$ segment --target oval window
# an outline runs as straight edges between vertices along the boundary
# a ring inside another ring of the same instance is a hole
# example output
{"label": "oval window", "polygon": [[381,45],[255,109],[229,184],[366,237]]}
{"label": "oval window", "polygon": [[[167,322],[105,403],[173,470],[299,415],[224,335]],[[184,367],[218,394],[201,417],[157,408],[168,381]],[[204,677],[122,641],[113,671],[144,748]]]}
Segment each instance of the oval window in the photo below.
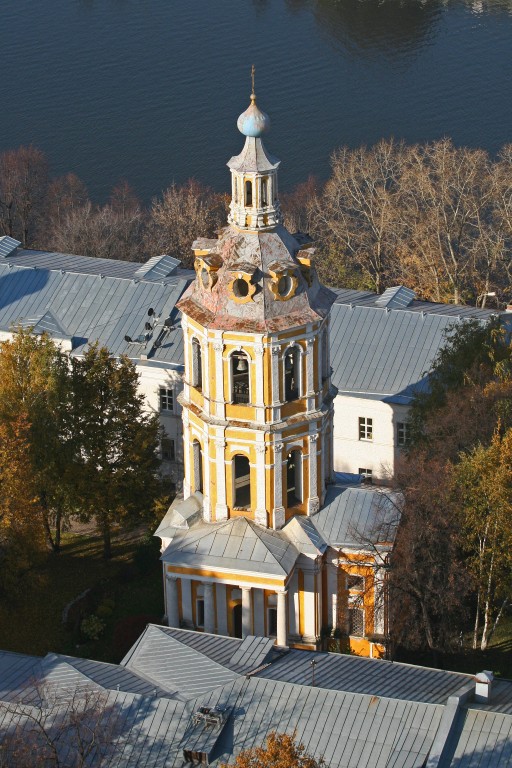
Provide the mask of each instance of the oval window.
{"label": "oval window", "polygon": [[233,291],[234,295],[238,298],[244,298],[248,296],[249,292],[249,285],[247,281],[242,278],[239,278],[234,281],[233,286]]}
{"label": "oval window", "polygon": [[291,277],[287,275],[284,275],[279,279],[277,288],[280,296],[283,297],[287,296],[290,292],[292,288],[292,281]]}

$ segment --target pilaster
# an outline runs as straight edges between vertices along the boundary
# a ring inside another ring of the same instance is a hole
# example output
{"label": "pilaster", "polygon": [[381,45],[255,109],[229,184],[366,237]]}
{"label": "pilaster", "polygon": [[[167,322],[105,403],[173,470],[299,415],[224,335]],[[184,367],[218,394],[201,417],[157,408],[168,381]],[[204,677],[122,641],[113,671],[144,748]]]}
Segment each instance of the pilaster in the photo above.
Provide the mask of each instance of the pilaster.
{"label": "pilaster", "polygon": [[274,446],[274,499],[273,522],[273,528],[277,530],[283,527],[285,523],[285,508],[283,505],[283,490],[282,469],[283,461],[282,457],[283,447],[283,443],[276,443]]}

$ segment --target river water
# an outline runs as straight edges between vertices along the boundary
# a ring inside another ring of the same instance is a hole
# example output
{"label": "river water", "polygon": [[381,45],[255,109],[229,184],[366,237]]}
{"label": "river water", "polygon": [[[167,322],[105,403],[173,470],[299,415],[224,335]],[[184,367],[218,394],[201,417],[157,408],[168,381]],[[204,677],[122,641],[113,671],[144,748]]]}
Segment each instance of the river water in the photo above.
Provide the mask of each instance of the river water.
{"label": "river water", "polygon": [[126,178],[145,202],[171,183],[195,177],[219,190],[230,187],[226,160],[240,151],[243,139],[236,129],[236,117],[248,105],[251,63],[256,64],[256,89],[260,106],[272,116],[272,131],[265,143],[282,160],[281,185],[286,189],[314,174],[324,179],[328,174],[330,152],[342,144],[353,146],[391,136],[414,142],[451,136],[457,145],[480,146],[493,153],[512,139],[512,0],[440,2],[434,0],[194,0],[0,0],[0,150],[31,142],[46,152],[54,175],[73,170],[85,181],[93,198],[102,202],[117,181]]}

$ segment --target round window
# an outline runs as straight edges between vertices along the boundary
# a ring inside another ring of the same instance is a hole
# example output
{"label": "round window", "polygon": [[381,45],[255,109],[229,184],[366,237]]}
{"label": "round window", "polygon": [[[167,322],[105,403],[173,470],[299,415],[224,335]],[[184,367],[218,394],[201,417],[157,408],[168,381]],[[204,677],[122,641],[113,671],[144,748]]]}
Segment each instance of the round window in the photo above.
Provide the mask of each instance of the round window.
{"label": "round window", "polygon": [[283,297],[287,296],[292,290],[292,281],[291,277],[287,275],[284,275],[279,279],[277,289],[280,296]]}
{"label": "round window", "polygon": [[209,274],[207,269],[203,268],[201,271],[201,280],[204,288],[208,288],[210,280],[209,279]]}
{"label": "round window", "polygon": [[233,286],[233,291],[234,295],[238,298],[244,298],[248,296],[249,292],[249,285],[247,281],[242,278],[239,278],[234,281]]}

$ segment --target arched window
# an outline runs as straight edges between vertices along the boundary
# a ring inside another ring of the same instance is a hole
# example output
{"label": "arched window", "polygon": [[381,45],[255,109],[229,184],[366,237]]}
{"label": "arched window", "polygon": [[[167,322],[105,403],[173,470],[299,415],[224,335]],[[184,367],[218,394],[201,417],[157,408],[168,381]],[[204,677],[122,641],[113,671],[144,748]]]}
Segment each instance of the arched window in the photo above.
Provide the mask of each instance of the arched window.
{"label": "arched window", "polygon": [[328,335],[327,329],[324,329],[322,336],[321,347],[322,371],[322,379],[324,380],[328,378],[330,374],[329,354]]}
{"label": "arched window", "polygon": [[302,452],[298,449],[294,449],[288,452],[286,473],[287,481],[287,506],[293,506],[298,503],[302,502],[303,498],[302,489]]}
{"label": "arched window", "polygon": [[200,389],[202,388],[202,359],[201,346],[199,340],[195,338],[192,341],[192,380],[191,382],[193,387]]}
{"label": "arched window", "polygon": [[233,482],[233,490],[234,508],[247,510],[251,508],[250,466],[248,457],[241,455],[235,455],[232,462]]}
{"label": "arched window", "polygon": [[245,404],[249,403],[250,395],[249,358],[244,352],[238,351],[231,354],[231,379],[232,383],[231,402],[238,404]]}
{"label": "arched window", "polygon": [[284,398],[285,402],[289,402],[298,398],[300,390],[300,372],[301,358],[300,349],[296,346],[292,346],[286,350],[284,357]]}
{"label": "arched window", "polygon": [[262,179],[261,194],[261,204],[263,207],[268,205],[268,179]]}
{"label": "arched window", "polygon": [[193,486],[194,492],[203,492],[203,478],[202,455],[201,446],[198,440],[193,440]]}
{"label": "arched window", "polygon": [[252,207],[253,203],[252,184],[251,180],[250,182],[248,179],[245,183],[245,205],[248,207]]}

